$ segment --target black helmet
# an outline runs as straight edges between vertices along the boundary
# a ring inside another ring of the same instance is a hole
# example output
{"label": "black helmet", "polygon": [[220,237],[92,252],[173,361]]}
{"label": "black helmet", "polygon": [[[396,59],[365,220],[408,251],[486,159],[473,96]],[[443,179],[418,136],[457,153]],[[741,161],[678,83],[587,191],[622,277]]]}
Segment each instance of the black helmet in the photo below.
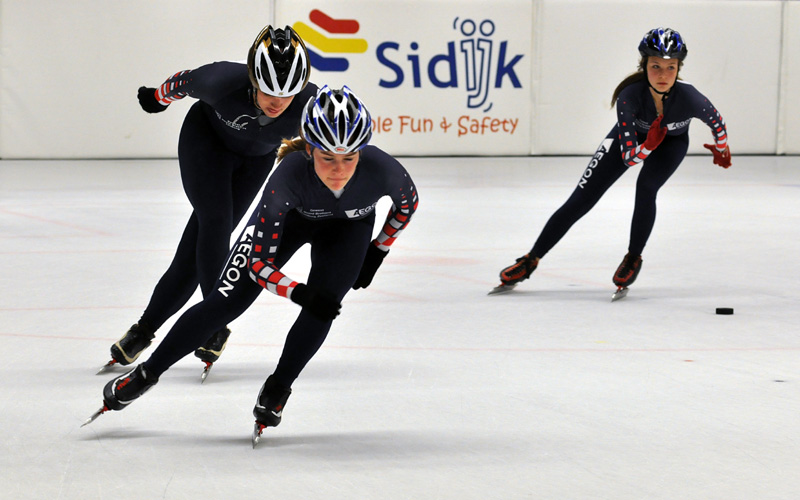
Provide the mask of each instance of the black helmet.
{"label": "black helmet", "polygon": [[660,57],[666,59],[677,59],[682,62],[687,54],[687,48],[679,32],[673,30],[669,28],[657,28],[651,30],[644,35],[639,45],[639,51],[642,57],[653,56]]}
{"label": "black helmet", "polygon": [[249,76],[253,86],[268,95],[280,97],[286,97],[294,95],[302,91],[308,82],[310,72],[308,52],[302,40],[292,28],[287,26],[283,29],[274,29],[268,25],[260,33],[249,50],[247,62]]}

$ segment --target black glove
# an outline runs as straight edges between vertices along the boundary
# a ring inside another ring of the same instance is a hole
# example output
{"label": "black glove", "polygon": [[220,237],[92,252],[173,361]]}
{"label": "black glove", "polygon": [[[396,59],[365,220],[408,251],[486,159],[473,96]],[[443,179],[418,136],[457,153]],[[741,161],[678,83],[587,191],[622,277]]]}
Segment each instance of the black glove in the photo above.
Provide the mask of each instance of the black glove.
{"label": "black glove", "polygon": [[341,305],[332,294],[324,290],[317,289],[301,283],[295,286],[290,297],[292,301],[306,309],[313,315],[319,319],[326,321],[331,321],[340,313]]}
{"label": "black glove", "polygon": [[388,251],[383,251],[373,244],[370,244],[367,251],[360,273],[353,286],[353,289],[365,288],[369,286],[377,270],[380,266],[388,253]]}
{"label": "black glove", "polygon": [[164,111],[167,107],[167,106],[160,103],[155,96],[156,89],[142,86],[138,90],[138,100],[143,110],[149,113],[156,113]]}

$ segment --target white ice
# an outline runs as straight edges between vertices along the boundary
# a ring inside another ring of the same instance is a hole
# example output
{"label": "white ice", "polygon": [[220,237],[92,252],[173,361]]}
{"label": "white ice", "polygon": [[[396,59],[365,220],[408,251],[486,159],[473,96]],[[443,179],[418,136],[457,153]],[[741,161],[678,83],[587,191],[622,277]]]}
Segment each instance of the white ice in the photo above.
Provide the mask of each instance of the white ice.
{"label": "white ice", "polygon": [[[252,409],[258,389],[277,362],[285,334],[299,308],[267,292],[234,324],[229,346],[202,386],[202,363],[190,355],[164,374],[158,386],[124,411],[106,413],[88,427],[79,427],[101,405],[103,384],[122,370],[97,376],[111,345],[139,317],[158,278],[168,265],[189,211],[175,161],[0,161],[0,498],[5,499],[481,499],[797,499],[800,490],[800,157],[736,156],[729,171],[713,165],[708,155],[689,157],[660,193],[656,226],[645,251],[642,272],[626,299],[612,303],[611,275],[626,251],[636,172],[626,174],[543,260],[531,279],[506,296],[487,296],[500,270],[529,249],[550,214],[569,196],[589,157],[401,159],[415,179],[421,200],[418,212],[368,289],[350,292],[324,346],[296,382],[280,427],[267,429],[257,450],[251,448]],[[307,257],[302,251],[287,269],[291,277],[303,280]],[[734,307],[734,316],[715,315],[716,307]]]}

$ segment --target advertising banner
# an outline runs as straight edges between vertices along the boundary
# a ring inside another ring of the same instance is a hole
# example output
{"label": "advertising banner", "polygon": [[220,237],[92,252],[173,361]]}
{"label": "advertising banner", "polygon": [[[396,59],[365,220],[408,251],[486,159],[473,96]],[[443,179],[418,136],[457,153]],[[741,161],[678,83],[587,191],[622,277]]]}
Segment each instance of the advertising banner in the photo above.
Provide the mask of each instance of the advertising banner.
{"label": "advertising banner", "polygon": [[373,143],[393,154],[425,156],[446,155],[526,155],[530,153],[532,1],[494,1],[490,3],[471,1],[316,1],[294,0],[276,2],[275,26],[292,26],[306,42],[312,65],[311,81],[320,86],[340,87],[346,85],[367,104],[373,119]]}

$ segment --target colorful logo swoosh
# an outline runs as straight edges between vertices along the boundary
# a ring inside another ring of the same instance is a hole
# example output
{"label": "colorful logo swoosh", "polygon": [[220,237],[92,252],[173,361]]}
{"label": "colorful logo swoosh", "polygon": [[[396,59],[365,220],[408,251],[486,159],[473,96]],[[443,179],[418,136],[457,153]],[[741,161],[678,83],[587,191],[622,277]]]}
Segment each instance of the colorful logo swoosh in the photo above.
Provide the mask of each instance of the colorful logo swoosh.
{"label": "colorful logo swoosh", "polygon": [[[298,21],[292,26],[305,42],[309,52],[310,64],[316,69],[322,71],[346,71],[349,66],[349,60],[343,57],[329,56],[322,56],[320,52],[327,54],[337,53],[353,54],[366,52],[368,47],[367,41],[362,38],[333,36],[328,35],[352,35],[358,32],[360,27],[358,21],[349,19],[334,19],[316,8],[309,13],[309,20],[325,33],[303,22]],[[314,47],[317,51],[310,49]]]}

